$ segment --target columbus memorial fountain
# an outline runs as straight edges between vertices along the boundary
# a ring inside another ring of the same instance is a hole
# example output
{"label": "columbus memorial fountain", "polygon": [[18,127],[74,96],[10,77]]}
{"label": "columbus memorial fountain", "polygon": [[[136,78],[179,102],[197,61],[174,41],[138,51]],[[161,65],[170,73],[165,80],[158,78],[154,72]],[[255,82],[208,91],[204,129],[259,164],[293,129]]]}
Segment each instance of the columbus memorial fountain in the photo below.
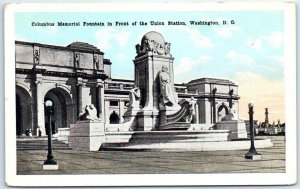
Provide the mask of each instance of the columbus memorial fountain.
{"label": "columbus memorial fountain", "polygon": [[[119,125],[117,130],[111,131],[108,126],[101,120],[97,118],[93,106],[87,105],[84,113],[78,122],[70,125],[70,133],[68,137],[68,144],[75,150],[97,151],[102,150],[176,150],[198,151],[229,150],[248,149],[250,145],[250,141],[247,137],[245,122],[237,117],[234,111],[230,110],[226,116],[220,121],[213,125],[193,123],[193,118],[195,114],[195,104],[196,102],[194,98],[178,100],[178,96],[174,88],[174,78],[173,61],[174,59],[170,53],[170,43],[166,42],[161,34],[157,32],[152,31],[145,34],[142,39],[140,44],[136,44],[136,51],[137,55],[134,60],[135,76],[135,86],[130,92],[129,98],[130,100],[128,111],[124,113],[124,122]],[[255,140],[257,148],[269,147],[273,145],[270,139]]]}

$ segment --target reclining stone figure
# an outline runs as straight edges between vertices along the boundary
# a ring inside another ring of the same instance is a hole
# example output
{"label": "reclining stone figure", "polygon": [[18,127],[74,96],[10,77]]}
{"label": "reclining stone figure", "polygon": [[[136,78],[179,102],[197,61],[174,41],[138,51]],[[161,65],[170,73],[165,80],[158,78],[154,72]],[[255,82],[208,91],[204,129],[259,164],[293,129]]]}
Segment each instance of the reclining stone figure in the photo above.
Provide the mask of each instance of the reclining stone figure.
{"label": "reclining stone figure", "polygon": [[236,113],[233,109],[229,109],[228,115],[224,116],[221,120],[222,121],[226,121],[239,120],[239,118],[238,118]]}
{"label": "reclining stone figure", "polygon": [[94,105],[92,104],[88,105],[86,105],[85,110],[86,111],[79,116],[79,121],[89,120],[93,121],[97,121],[101,120],[97,117],[97,111]]}

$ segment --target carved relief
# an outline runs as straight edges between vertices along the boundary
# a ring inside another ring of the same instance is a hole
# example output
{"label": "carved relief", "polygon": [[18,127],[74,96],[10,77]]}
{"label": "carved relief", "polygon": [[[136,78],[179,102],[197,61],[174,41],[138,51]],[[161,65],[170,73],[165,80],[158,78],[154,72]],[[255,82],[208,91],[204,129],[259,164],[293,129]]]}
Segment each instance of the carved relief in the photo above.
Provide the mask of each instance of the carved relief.
{"label": "carved relief", "polygon": [[93,61],[94,60],[95,69],[99,70],[99,60],[97,55],[94,55]]}
{"label": "carved relief", "polygon": [[141,45],[139,44],[136,45],[136,52],[139,56],[140,55],[150,52],[157,55],[170,55],[170,43],[165,42],[161,34],[160,34],[156,32],[150,32],[146,34],[145,34],[143,38],[142,37]]}
{"label": "carved relief", "polygon": [[139,108],[140,98],[141,96],[140,91],[138,87],[134,87],[130,92],[129,97],[130,99],[129,108]]}

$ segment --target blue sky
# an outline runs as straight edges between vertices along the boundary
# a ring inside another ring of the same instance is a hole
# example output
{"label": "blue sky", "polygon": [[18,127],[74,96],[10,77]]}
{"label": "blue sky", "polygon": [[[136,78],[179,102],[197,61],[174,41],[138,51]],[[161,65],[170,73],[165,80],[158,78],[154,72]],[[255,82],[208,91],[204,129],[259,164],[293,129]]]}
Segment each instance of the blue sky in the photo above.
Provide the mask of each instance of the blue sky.
{"label": "blue sky", "polygon": [[[284,80],[283,61],[284,51],[283,47],[284,27],[282,11],[209,11],[201,12],[128,12],[79,12],[75,13],[59,12],[16,13],[15,20],[15,32],[16,40],[29,41],[57,45],[66,46],[74,41],[83,41],[96,46],[105,53],[105,58],[109,58],[112,63],[112,78],[134,79],[134,66],[132,61],[135,56],[135,45],[139,43],[144,34],[152,30],[160,32],[164,37],[166,41],[171,43],[171,53],[174,57],[175,83],[185,83],[193,79],[204,77],[214,77],[233,80],[239,84],[239,93],[242,98],[240,105],[244,107],[250,99],[261,105],[259,112],[259,120],[263,119],[263,113],[264,107],[270,107],[270,114],[274,113],[274,122],[278,119],[284,120],[283,110],[284,102]],[[85,22],[128,22],[130,26],[103,26],[89,27],[85,26],[75,27],[32,27],[31,22]],[[137,21],[143,21],[147,22],[154,21],[185,21],[187,26],[152,26],[148,23],[148,26],[131,26],[131,23]],[[218,21],[221,25],[209,26],[205,25],[191,26],[188,21]],[[223,20],[229,22],[234,19],[235,24],[222,25]],[[246,113],[242,113],[242,117],[246,117]]]}

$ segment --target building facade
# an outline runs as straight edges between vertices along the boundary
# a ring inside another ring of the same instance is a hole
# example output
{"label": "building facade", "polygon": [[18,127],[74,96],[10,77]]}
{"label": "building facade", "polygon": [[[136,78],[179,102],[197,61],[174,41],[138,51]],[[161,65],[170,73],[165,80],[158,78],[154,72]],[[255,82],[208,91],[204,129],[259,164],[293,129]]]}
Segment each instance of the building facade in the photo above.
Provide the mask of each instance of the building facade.
{"label": "building facade", "polygon": [[[59,128],[68,128],[70,124],[76,122],[87,104],[94,104],[97,110],[98,117],[107,125],[119,124],[124,121],[123,116],[128,107],[130,90],[135,86],[135,80],[114,79],[111,74],[111,63],[98,48],[89,44],[81,42],[74,42],[65,47],[44,44],[15,41],[16,86],[16,135],[24,134],[26,130],[31,130],[34,135],[40,134],[45,135],[46,128],[49,124],[45,118],[44,103],[47,99],[53,102],[54,112],[51,114],[53,131],[56,133]],[[239,109],[239,105],[238,86],[233,82],[228,80],[212,78],[200,78],[188,82],[184,84],[174,84],[179,99],[189,99],[192,97],[197,100],[196,107],[196,113],[193,122],[199,124],[213,124],[221,120],[228,112],[231,107],[238,115]]]}

